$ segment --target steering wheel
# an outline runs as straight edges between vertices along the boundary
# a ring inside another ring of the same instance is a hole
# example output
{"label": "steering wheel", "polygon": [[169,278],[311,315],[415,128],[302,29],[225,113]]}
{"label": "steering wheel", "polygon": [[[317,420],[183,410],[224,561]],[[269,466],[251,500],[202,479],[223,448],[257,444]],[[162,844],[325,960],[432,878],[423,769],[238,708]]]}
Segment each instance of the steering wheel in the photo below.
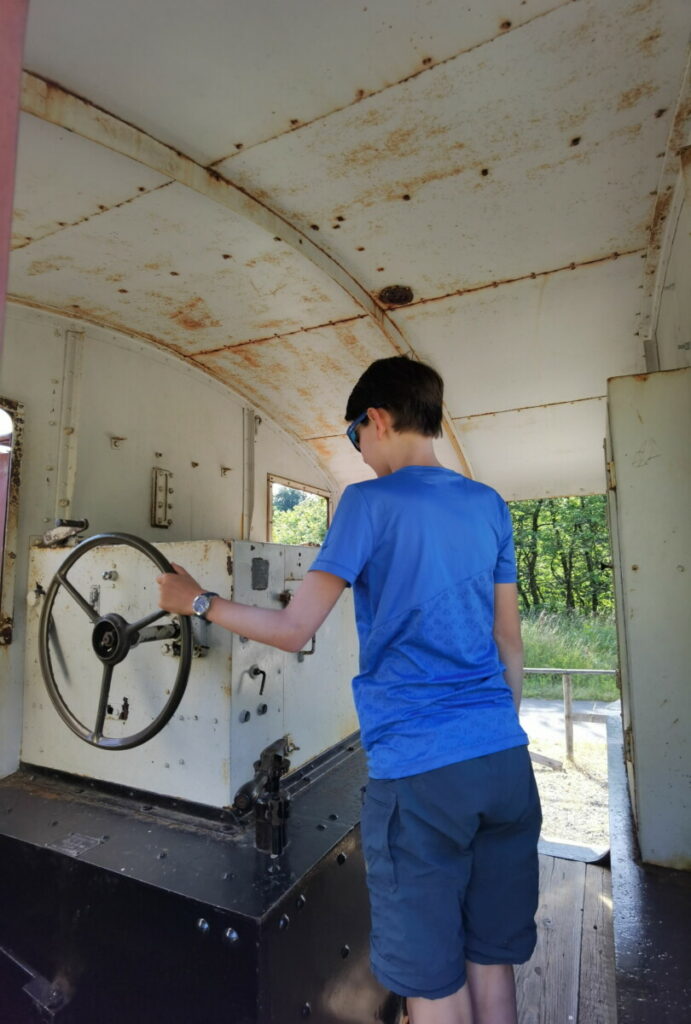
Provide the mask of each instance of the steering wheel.
{"label": "steering wheel", "polygon": [[[120,615],[113,613],[101,616],[68,579],[69,570],[88,552],[100,546],[123,545],[132,547],[149,558],[163,574],[173,572],[172,566],[152,544],[129,534],[110,533],[96,535],[80,542],[68,556],[57,571],[47,590],[39,628],[39,654],[42,673],[50,698],[62,720],[75,735],[91,745],[102,749],[123,750],[132,748],[150,740],[166,725],[180,704],[189,677],[192,655],[192,633],[189,616],[174,616],[172,623],[156,626],[152,624],[170,613],[160,609],[130,624]],[[179,661],[176,678],[169,697],[158,716],[139,732],[120,738],[104,737],[103,731],[114,667],[125,659],[132,647],[144,642],[158,641],[173,637],[179,644]],[[91,640],[94,654],[103,666],[100,685],[100,694],[94,727],[90,729],[79,720],[63,698],[56,683],[51,660],[49,640],[56,630],[52,613],[55,600],[62,586],[94,625]]]}

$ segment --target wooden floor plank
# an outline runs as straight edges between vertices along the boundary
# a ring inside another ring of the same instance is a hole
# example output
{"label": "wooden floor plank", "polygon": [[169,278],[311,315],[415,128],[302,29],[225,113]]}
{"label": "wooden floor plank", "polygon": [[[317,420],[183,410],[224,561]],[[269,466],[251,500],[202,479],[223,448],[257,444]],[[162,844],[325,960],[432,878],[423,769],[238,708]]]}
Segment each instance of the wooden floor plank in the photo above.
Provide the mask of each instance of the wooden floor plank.
{"label": "wooden floor plank", "polygon": [[579,1001],[578,1024],[616,1024],[616,1000],[611,885],[611,875],[609,870],[591,865],[586,865],[585,894],[581,951],[581,975]]}
{"label": "wooden floor plank", "polygon": [[577,1024],[582,925],[586,869],[585,863],[540,856],[540,898],[537,916],[538,938],[536,949],[530,961],[516,969],[518,1007],[520,1024]]}

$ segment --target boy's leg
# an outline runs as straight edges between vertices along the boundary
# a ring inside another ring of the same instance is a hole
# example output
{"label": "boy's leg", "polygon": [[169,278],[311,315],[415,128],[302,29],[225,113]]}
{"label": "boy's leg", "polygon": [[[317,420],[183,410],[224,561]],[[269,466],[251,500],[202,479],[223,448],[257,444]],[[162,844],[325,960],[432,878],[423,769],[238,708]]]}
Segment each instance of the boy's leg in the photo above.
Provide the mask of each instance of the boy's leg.
{"label": "boy's leg", "polygon": [[467,981],[473,1012],[473,1024],[517,1024],[517,1011],[515,982],[513,966],[506,964],[484,965],[466,961]]}
{"label": "boy's leg", "polygon": [[408,997],[407,1004],[410,1024],[477,1024],[476,1018],[474,1018],[468,984],[464,984],[462,988],[450,996],[433,1000],[420,997]]}

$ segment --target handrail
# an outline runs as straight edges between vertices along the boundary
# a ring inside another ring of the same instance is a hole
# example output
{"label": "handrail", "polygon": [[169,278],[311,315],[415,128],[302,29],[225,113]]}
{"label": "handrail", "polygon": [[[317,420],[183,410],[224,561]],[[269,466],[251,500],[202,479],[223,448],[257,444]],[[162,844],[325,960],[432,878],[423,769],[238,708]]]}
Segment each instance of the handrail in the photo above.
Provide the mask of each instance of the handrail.
{"label": "handrail", "polygon": [[566,759],[573,761],[573,721],[606,721],[607,715],[601,712],[573,712],[572,705],[572,684],[571,677],[575,675],[612,675],[616,677],[618,690],[621,690],[620,675],[618,669],[591,669],[533,668],[524,668],[524,674],[533,675],[562,675],[564,715]]}

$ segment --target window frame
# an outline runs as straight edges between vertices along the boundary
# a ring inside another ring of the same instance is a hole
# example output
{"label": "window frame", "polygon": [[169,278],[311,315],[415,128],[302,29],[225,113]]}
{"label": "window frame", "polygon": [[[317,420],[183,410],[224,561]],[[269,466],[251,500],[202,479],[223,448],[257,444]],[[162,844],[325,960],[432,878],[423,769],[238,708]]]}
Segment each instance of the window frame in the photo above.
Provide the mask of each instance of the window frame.
{"label": "window frame", "polygon": [[21,467],[24,439],[24,406],[21,402],[0,396],[0,406],[11,417],[13,424],[8,493],[4,524],[0,518],[0,529],[4,529],[4,540],[2,560],[0,567],[0,646],[7,646],[12,643],[14,628],[14,619],[13,614],[19,519],[18,515]]}
{"label": "window frame", "polygon": [[327,529],[331,522],[332,516],[332,495],[330,491],[318,487],[314,485],[302,483],[268,472],[267,477],[267,543],[279,543],[272,540],[273,524],[273,513],[272,484],[276,484],[316,495],[326,499],[327,507]]}

